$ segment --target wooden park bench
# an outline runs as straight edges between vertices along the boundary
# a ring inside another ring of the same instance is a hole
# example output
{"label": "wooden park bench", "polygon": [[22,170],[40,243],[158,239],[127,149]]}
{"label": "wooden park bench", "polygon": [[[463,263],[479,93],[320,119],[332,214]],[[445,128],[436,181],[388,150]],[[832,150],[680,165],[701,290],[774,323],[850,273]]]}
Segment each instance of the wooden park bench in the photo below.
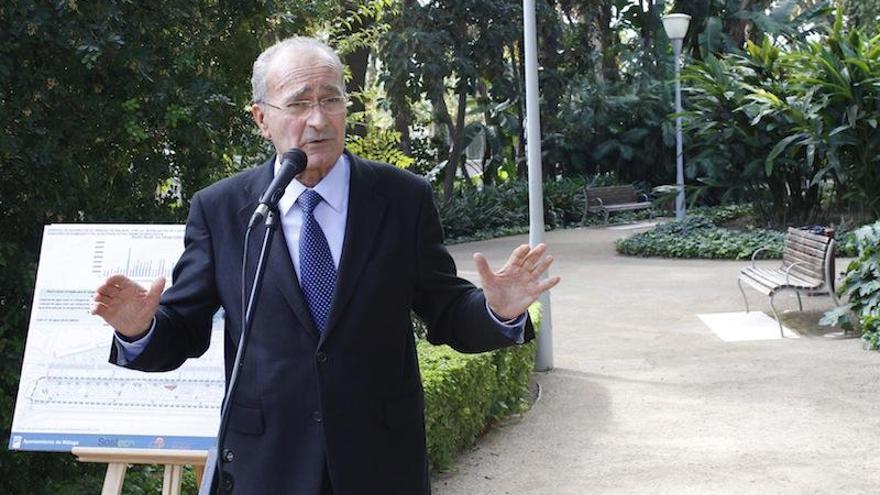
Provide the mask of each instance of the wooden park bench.
{"label": "wooden park bench", "polygon": [[799,310],[803,310],[801,295],[830,295],[837,307],[841,304],[834,290],[834,239],[830,236],[822,235],[795,228],[789,228],[785,236],[782,263],[778,268],[763,268],[756,265],[757,254],[770,248],[763,247],[755,251],[752,256],[752,264],[739,272],[738,284],[746,305],[746,311],[749,312],[749,306],[743,286],[744,282],[769,297],[770,306],[779,326],[781,336],[783,327],[774,303],[774,296],[781,291],[794,291],[797,296]]}
{"label": "wooden park bench", "polygon": [[599,187],[590,187],[586,184],[584,188],[585,196],[585,206],[582,223],[585,223],[588,213],[603,212],[605,217],[605,223],[608,223],[609,214],[613,212],[645,209],[649,209],[653,206],[647,195],[643,194],[637,194],[634,186],[630,185]]}

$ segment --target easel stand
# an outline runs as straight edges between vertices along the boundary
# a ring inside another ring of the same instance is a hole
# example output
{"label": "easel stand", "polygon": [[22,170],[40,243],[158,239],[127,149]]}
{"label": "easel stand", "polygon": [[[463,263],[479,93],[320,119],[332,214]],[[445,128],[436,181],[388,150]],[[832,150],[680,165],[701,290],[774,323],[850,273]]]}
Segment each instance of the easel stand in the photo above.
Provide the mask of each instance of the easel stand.
{"label": "easel stand", "polygon": [[186,465],[193,465],[196,475],[197,485],[201,484],[201,479],[207,455],[205,451],[142,449],[75,447],[72,452],[80,462],[92,462],[109,463],[101,495],[120,495],[127,469],[129,464],[164,464],[164,475],[162,495],[179,495],[181,490],[182,474],[182,468]]}

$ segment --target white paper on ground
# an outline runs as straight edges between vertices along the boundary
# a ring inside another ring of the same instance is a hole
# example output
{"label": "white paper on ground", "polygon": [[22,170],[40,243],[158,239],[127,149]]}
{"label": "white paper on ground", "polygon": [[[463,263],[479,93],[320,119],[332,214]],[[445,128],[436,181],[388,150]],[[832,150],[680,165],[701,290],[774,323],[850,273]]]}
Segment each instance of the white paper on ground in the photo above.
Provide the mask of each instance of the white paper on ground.
{"label": "white paper on ground", "polygon": [[[740,312],[705,314],[699,314],[698,317],[722,340],[726,342],[733,342],[782,339],[777,321],[759,310],[750,312]],[[783,326],[783,332],[786,338],[799,338],[797,333]]]}
{"label": "white paper on ground", "polygon": [[606,227],[610,230],[631,230],[645,228],[650,228],[656,226],[661,222],[655,221],[648,222],[644,222],[628,224],[624,224]]}

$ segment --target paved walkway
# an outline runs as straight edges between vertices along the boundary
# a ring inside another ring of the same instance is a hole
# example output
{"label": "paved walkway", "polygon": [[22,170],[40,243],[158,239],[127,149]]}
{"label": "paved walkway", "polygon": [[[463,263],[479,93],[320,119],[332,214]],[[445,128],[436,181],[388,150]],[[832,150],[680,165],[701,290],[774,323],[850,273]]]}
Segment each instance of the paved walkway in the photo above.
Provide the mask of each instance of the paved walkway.
{"label": "paved walkway", "polygon": [[[552,231],[545,236],[556,259],[553,271],[564,279],[553,292],[554,371],[536,374],[542,393],[531,411],[492,430],[471,450],[461,455],[452,471],[435,476],[434,495],[662,493],[667,494],[747,494],[880,493],[880,353],[864,352],[859,339],[836,340],[809,338],[731,343],[720,341],[695,315],[744,310],[735,275],[745,262],[630,258],[616,255],[612,242],[635,231],[603,229]],[[520,236],[451,247],[463,277],[477,279],[470,256],[475,250],[485,253],[494,267],[499,266],[512,248],[528,239]],[[770,311],[765,297],[752,290],[748,296],[754,307]],[[826,296],[804,301],[808,307],[824,308],[832,304]],[[782,296],[779,308],[797,308],[794,297]]]}

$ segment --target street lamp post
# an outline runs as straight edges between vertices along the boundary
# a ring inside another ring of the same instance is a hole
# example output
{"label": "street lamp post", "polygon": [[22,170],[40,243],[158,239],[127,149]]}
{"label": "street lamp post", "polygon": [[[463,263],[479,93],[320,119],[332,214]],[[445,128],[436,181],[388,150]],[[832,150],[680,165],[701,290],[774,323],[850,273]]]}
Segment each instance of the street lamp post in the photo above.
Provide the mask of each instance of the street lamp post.
{"label": "street lamp post", "polygon": [[687,32],[691,15],[676,13],[671,13],[662,18],[664,29],[672,43],[674,54],[675,80],[675,110],[677,115],[676,120],[676,183],[677,187],[676,202],[676,219],[681,220],[685,218],[685,197],[683,163],[681,114],[680,63],[683,40]]}
{"label": "street lamp post", "polygon": [[[524,46],[524,57],[526,100],[526,125],[527,129],[526,146],[528,164],[529,192],[529,216],[530,220],[529,243],[533,247],[544,241],[544,226],[542,174],[539,93],[539,85],[537,53],[536,0],[523,0]],[[543,311],[540,331],[537,336],[537,347],[535,359],[535,371],[548,371],[553,368],[553,348],[550,299],[550,293],[545,291],[539,298]],[[541,279],[547,278],[549,274],[545,273]]]}

